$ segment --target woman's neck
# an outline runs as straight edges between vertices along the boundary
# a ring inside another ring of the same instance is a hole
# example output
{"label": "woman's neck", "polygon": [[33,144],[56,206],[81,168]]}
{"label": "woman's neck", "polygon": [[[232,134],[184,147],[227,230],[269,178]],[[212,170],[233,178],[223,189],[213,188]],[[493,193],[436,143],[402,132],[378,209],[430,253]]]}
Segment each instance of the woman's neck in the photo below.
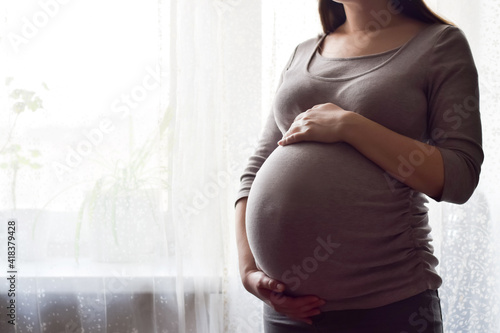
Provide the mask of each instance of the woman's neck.
{"label": "woman's neck", "polygon": [[403,15],[399,14],[401,10],[398,1],[393,2],[388,0],[369,0],[367,1],[343,1],[343,3],[346,15],[346,22],[339,28],[342,32],[347,34],[363,32],[375,32],[375,30],[387,28],[395,26],[401,23],[404,19]]}

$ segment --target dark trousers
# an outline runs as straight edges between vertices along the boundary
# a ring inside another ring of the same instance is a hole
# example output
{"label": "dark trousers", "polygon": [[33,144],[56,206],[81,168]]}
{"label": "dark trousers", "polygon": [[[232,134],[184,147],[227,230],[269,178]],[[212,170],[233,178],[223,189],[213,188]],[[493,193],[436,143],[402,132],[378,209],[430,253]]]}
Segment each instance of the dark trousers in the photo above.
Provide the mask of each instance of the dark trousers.
{"label": "dark trousers", "polygon": [[313,325],[292,320],[276,311],[264,303],[264,325],[265,333],[335,333],[443,333],[443,328],[440,301],[437,290],[427,290],[417,295],[385,306],[370,309],[327,311],[312,317]]}

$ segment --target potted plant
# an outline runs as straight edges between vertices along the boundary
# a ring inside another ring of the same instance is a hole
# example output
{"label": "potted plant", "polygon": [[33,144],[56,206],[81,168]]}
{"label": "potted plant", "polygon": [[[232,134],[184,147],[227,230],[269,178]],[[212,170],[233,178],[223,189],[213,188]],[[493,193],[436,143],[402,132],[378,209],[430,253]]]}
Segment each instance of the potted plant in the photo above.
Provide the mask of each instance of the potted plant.
{"label": "potted plant", "polygon": [[[31,246],[25,248],[20,253],[22,260],[35,260],[45,256],[44,246],[45,247],[49,236],[46,229],[36,231],[37,236],[35,239],[36,224],[34,221],[33,216],[39,213],[36,209],[18,208],[17,191],[19,185],[20,175],[27,175],[33,173],[42,168],[42,163],[40,162],[41,154],[37,148],[28,145],[19,138],[17,131],[19,124],[23,122],[23,118],[29,117],[28,113],[38,112],[43,109],[43,103],[39,94],[34,91],[14,86],[14,77],[8,77],[5,81],[6,90],[11,113],[8,114],[8,118],[3,121],[8,126],[5,132],[6,136],[0,144],[0,168],[8,178],[4,180],[4,190],[9,193],[10,201],[10,205],[5,207],[3,213],[9,215],[9,218],[14,218],[18,219],[19,227],[19,233],[18,237],[29,242]],[[48,90],[47,84],[42,83],[43,90]],[[31,234],[31,241],[29,238]]]}
{"label": "potted plant", "polygon": [[[75,244],[75,253],[77,260],[80,253],[80,246],[84,222],[88,220],[88,233],[92,239],[92,256],[94,260],[102,262],[112,262],[139,261],[150,259],[157,251],[158,244],[154,241],[162,231],[160,197],[162,189],[166,188],[168,180],[168,169],[163,166],[151,166],[152,159],[159,148],[159,144],[169,126],[171,118],[171,110],[167,108],[157,130],[138,148],[131,148],[130,158],[126,161],[118,160],[110,162],[101,157],[97,162],[105,166],[106,170],[94,183],[91,190],[87,193],[79,209],[76,231]],[[129,136],[134,137],[132,131]]]}

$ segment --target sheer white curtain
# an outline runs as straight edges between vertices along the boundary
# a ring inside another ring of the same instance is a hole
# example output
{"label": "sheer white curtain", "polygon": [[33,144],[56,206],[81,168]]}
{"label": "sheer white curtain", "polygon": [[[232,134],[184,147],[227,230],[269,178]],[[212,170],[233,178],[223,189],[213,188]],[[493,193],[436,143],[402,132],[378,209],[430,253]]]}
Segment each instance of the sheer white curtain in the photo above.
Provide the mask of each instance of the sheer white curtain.
{"label": "sheer white curtain", "polygon": [[[498,258],[500,250],[494,241],[500,230],[498,211],[495,204],[500,200],[496,187],[500,183],[494,169],[499,165],[497,142],[500,124],[494,107],[498,99],[498,64],[499,45],[496,33],[500,30],[496,19],[500,4],[490,1],[483,1],[475,3],[437,0],[429,3],[432,7],[461,27],[467,35],[474,53],[481,79],[481,100],[484,128],[484,141],[486,156],[481,182],[473,198],[463,206],[431,203],[436,252],[441,262],[439,270],[445,281],[441,289],[446,332],[495,332],[500,329],[498,304],[500,303]],[[257,118],[267,113],[279,72],[296,43],[313,36],[320,31],[314,5],[309,2],[266,1],[261,4],[252,4],[242,1],[214,1],[219,9],[217,19],[223,21],[213,33],[218,36],[224,36],[223,41],[217,44],[218,60],[223,59],[223,65],[216,79],[210,78],[213,85],[215,81],[225,94],[220,100],[222,109],[227,107],[226,118],[228,127],[227,165],[237,167],[229,170],[236,188],[238,173],[251,150],[251,142],[255,142],[258,124]],[[260,303],[246,294],[240,285],[234,264],[234,246],[230,245],[229,275],[223,288],[227,306],[225,313],[229,315],[224,322],[230,330],[254,332],[259,330]],[[188,25],[174,32],[175,37],[190,33],[198,21],[194,19]],[[197,74],[213,69],[215,63],[208,69],[201,65],[192,67]],[[207,49],[191,45],[194,55],[198,49],[202,58]],[[261,17],[262,21],[248,21],[248,17]],[[177,39],[177,43],[190,42],[182,37]],[[236,52],[243,52],[239,58],[230,55]],[[198,107],[199,117],[207,115]],[[232,209],[228,214],[229,225],[232,220]],[[204,82],[197,79],[194,87]],[[189,17],[184,12],[178,17]],[[252,72],[249,77],[246,71],[250,68]],[[229,194],[229,204],[232,208],[232,200]],[[201,40],[207,38],[204,31]],[[178,76],[177,80],[189,79]],[[186,139],[175,142],[190,142]],[[253,7],[255,11],[250,11],[249,6]]]}
{"label": "sheer white curtain", "polygon": [[481,111],[483,127],[483,146],[486,153],[480,183],[473,197],[465,205],[442,204],[435,208],[436,215],[432,222],[440,232],[434,241],[439,245],[440,271],[444,281],[441,291],[445,328],[447,332],[500,332],[500,248],[497,238],[500,234],[500,193],[498,188],[500,177],[497,171],[500,164],[500,120],[498,109],[500,98],[500,41],[498,16],[500,12],[500,2],[488,0],[474,2],[464,1],[436,0],[428,2],[435,10],[459,26],[465,33],[471,46],[479,73]]}
{"label": "sheer white curtain", "polygon": [[[11,326],[1,309],[0,332],[146,332],[261,332],[261,303],[242,288],[237,268],[233,205],[239,177],[255,145],[265,115],[269,110],[279,75],[296,44],[321,32],[315,1],[185,0],[97,1],[25,0],[0,4],[2,18],[0,71],[2,76],[0,138],[0,219],[0,248],[6,249],[8,220],[15,220],[18,227],[16,304],[17,326]],[[495,239],[500,233],[500,212],[498,206],[500,120],[495,106],[499,104],[499,2],[435,0],[428,3],[463,29],[471,44],[481,78],[481,100],[486,158],[480,184],[474,196],[466,205],[432,204],[431,222],[443,285],[441,293],[446,333],[500,331],[500,250]],[[0,250],[0,309],[8,304],[7,250]]]}
{"label": "sheer white curtain", "polygon": [[[161,83],[158,1],[102,1],[25,0],[0,2],[1,19],[0,150],[0,260],[0,332],[149,332],[173,329],[169,307],[174,289],[167,254],[169,238],[165,225],[168,170],[160,158],[169,152],[160,150],[165,143],[172,116]],[[16,246],[7,252],[7,240]],[[9,220],[17,227],[8,232]]]}

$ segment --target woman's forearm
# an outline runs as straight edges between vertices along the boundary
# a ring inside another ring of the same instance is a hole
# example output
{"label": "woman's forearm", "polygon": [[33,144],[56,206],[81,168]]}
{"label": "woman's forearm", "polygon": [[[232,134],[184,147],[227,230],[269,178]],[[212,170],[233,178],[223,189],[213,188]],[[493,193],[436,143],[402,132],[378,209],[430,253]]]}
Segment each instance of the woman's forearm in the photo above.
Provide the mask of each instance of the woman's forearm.
{"label": "woman's forearm", "polygon": [[362,116],[353,112],[349,112],[342,123],[342,137],[345,142],[351,145],[366,157],[375,163],[395,178],[416,190],[421,192],[433,198],[440,198],[443,189],[444,179],[444,169],[443,160],[440,151],[435,147],[404,136]]}
{"label": "woman's forearm", "polygon": [[249,272],[257,269],[255,261],[248,242],[246,231],[245,219],[247,199],[246,197],[239,200],[236,205],[235,212],[236,225],[235,226],[236,238],[238,254],[239,262],[239,266],[240,274],[242,278]]}

